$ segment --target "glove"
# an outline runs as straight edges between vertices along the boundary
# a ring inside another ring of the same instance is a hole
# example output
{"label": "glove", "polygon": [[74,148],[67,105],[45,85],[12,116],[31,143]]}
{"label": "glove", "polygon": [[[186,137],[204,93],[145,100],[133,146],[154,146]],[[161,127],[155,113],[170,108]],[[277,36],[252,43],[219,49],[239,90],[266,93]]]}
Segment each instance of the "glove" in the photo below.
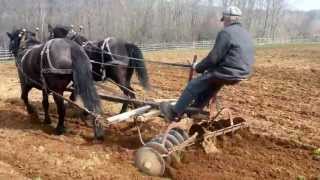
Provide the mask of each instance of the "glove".
{"label": "glove", "polygon": [[193,62],[192,69],[196,70],[196,68],[199,63],[200,62],[195,62],[194,64]]}
{"label": "glove", "polygon": [[199,60],[198,62],[194,63],[192,67],[198,74],[200,74],[204,73],[204,70],[200,70],[199,68],[201,68],[197,66],[201,63]]}
{"label": "glove", "polygon": [[198,74],[202,74],[206,71],[204,70],[202,70],[196,69],[195,70]]}

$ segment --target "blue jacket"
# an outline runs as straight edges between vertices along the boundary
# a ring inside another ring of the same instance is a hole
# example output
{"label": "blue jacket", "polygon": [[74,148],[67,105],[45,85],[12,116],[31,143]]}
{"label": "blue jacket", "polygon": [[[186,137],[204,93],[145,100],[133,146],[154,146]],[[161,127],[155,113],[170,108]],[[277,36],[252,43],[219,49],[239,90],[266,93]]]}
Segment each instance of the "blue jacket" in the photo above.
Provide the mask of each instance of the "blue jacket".
{"label": "blue jacket", "polygon": [[204,71],[208,71],[213,77],[224,80],[241,80],[247,78],[250,74],[255,60],[254,57],[254,46],[252,38],[248,32],[242,27],[240,23],[235,23],[226,27],[221,31],[219,33],[216,39],[214,47],[210,52],[207,57],[202,60],[196,67],[196,71],[199,73],[203,73]]}

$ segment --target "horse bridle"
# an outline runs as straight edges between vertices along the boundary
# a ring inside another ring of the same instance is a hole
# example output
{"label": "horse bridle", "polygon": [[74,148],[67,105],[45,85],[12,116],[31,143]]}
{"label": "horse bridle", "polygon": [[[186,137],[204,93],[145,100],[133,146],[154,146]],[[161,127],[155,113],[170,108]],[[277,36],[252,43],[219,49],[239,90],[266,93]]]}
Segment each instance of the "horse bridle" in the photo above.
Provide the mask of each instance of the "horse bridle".
{"label": "horse bridle", "polygon": [[16,64],[19,65],[20,65],[29,53],[31,50],[32,49],[28,49],[27,44],[27,33],[26,35],[27,30],[26,29],[22,29],[18,35],[18,37],[20,37],[18,50],[17,51],[17,55],[18,57],[20,53],[24,53],[23,54],[19,62],[17,58],[16,59]]}
{"label": "horse bridle", "polygon": [[[113,58],[110,46],[109,41],[113,39],[113,37],[109,37],[105,39],[104,40],[102,46],[100,47],[101,51],[101,59],[100,70],[99,70],[101,74],[101,80],[104,81],[106,80],[106,72],[105,65],[104,65],[106,62],[104,55],[105,55],[104,50],[106,47],[112,60],[113,60]],[[75,40],[76,37],[77,39],[78,33],[76,31],[72,30],[70,30],[67,35],[66,37],[71,40]],[[91,43],[91,41],[85,41],[87,42],[83,42],[81,46],[84,47]],[[98,74],[97,72],[96,74]]]}
{"label": "horse bridle", "polygon": [[27,30],[26,29],[22,29],[22,30],[19,34],[18,36],[21,38],[20,41],[19,45],[19,49],[23,49],[23,50],[27,48],[27,42],[26,44],[27,40],[27,35],[26,34]]}
{"label": "horse bridle", "polygon": [[100,67],[100,71],[102,74],[102,80],[104,81],[106,78],[106,70],[103,64],[105,63],[104,53],[103,53],[106,46],[109,53],[110,53],[111,59],[112,61],[113,59],[113,58],[109,43],[109,42],[112,38],[113,37],[109,37],[105,39],[104,40],[104,41],[101,47],[101,57],[102,63]]}
{"label": "horse bridle", "polygon": [[72,29],[71,29],[66,36],[68,39],[73,40],[77,37],[78,33]]}

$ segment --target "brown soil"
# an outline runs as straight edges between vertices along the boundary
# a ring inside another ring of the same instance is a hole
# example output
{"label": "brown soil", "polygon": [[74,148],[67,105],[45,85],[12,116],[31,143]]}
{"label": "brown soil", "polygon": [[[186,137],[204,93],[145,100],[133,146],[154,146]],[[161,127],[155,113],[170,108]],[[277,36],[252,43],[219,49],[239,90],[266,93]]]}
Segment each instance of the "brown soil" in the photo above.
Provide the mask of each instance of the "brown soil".
{"label": "brown soil", "polygon": [[[297,45],[262,48],[257,49],[257,61],[254,74],[250,79],[235,86],[225,87],[220,94],[223,105],[227,107],[233,107],[235,115],[244,117],[250,123],[250,130],[244,131],[233,136],[225,136],[217,141],[220,153],[207,155],[199,146],[193,146],[184,153],[184,157],[170,178],[179,179],[293,179],[299,176],[304,176],[310,179],[320,177],[320,161],[314,160],[312,156],[312,147],[320,147],[320,45]],[[105,142],[96,142],[92,140],[92,130],[84,126],[79,117],[79,112],[71,107],[67,112],[67,122],[68,132],[62,136],[57,136],[53,134],[54,125],[50,126],[43,125],[35,118],[28,115],[22,102],[19,98],[20,89],[15,67],[12,63],[0,65],[0,74],[1,78],[0,95],[0,179],[26,179],[30,178],[53,179],[162,179],[143,175],[133,166],[131,150],[137,149],[141,146],[135,129],[126,128],[126,125],[118,125],[106,130]],[[153,91],[145,92],[135,83],[139,98],[177,98],[187,81],[188,69],[171,68],[148,64]],[[145,58],[185,63],[187,59],[191,59],[193,52],[185,51],[170,51],[157,53],[147,53]],[[144,139],[149,139],[159,133],[165,128],[165,123],[159,119],[142,126]],[[120,108],[119,104],[103,102],[104,110],[106,117],[115,114]],[[42,112],[40,91],[33,90],[30,96],[32,103]],[[56,124],[55,104],[51,103],[50,112],[53,120]],[[207,51],[196,51],[200,58],[205,56]]]}

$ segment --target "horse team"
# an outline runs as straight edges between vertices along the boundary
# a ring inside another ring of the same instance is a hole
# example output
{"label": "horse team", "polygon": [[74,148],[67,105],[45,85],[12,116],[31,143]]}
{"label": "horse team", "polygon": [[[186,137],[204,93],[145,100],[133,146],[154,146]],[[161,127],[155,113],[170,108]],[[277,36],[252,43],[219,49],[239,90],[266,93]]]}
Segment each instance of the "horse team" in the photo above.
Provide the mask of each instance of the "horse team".
{"label": "horse team", "polygon": [[[55,131],[59,136],[65,132],[64,120],[65,116],[65,105],[62,97],[68,86],[72,81],[74,89],[70,97],[73,102],[79,94],[86,109],[96,114],[101,114],[100,99],[95,88],[94,81],[104,81],[109,79],[116,83],[126,96],[131,98],[135,98],[134,90],[131,86],[131,79],[134,71],[136,71],[140,84],[147,90],[149,87],[149,81],[146,67],[141,50],[136,45],[117,38],[108,38],[98,41],[90,41],[86,38],[75,32],[71,27],[60,25],[54,27],[48,25],[49,34],[48,41],[43,43],[37,40],[35,33],[24,29],[18,29],[6,34],[10,39],[9,49],[15,57],[15,61],[21,85],[21,98],[24,102],[29,114],[36,114],[35,108],[29,103],[28,94],[32,88],[36,88],[42,91],[43,98],[42,103],[45,116],[44,123],[51,124],[48,108],[49,108],[48,96],[51,92],[57,107],[57,111],[59,116],[59,120]],[[103,129],[100,125],[93,123],[95,138],[100,139],[104,136]],[[127,111],[128,104],[124,102],[121,112]]]}

